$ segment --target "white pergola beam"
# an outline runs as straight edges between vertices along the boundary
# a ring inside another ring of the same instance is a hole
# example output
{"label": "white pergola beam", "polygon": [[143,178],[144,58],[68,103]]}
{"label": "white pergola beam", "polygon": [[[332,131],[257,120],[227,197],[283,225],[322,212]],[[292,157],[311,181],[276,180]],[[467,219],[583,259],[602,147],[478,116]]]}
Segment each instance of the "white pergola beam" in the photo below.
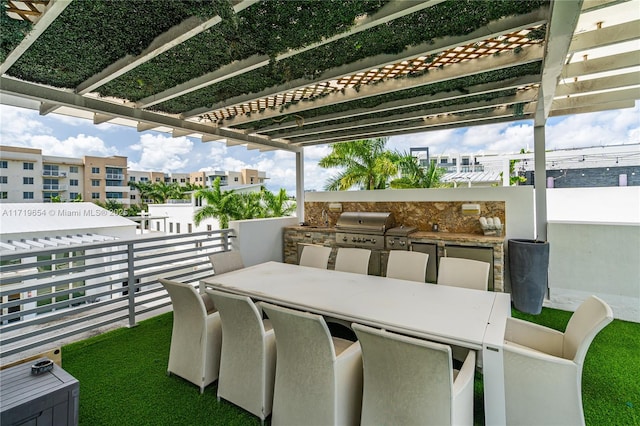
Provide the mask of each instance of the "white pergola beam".
{"label": "white pergola beam", "polygon": [[[7,56],[2,64],[0,64],[0,75],[4,75],[9,69],[45,31],[65,9],[66,7],[70,5],[72,0],[51,0],[33,26],[31,30],[24,38],[17,47],[12,50]],[[6,13],[3,9],[0,13]]]}
{"label": "white pergola beam", "polygon": [[[255,55],[249,58],[226,65],[216,70],[151,96],[142,99],[137,103],[137,107],[149,107],[209,86],[268,65],[272,59],[266,55]],[[276,56],[275,61],[282,60],[321,46],[328,43],[338,40],[418,11],[442,2],[443,0],[436,0],[416,2],[410,2],[398,0],[393,0],[372,16],[358,22],[347,31],[296,50],[291,50]]]}
{"label": "white pergola beam", "polygon": [[552,2],[551,18],[547,30],[547,41],[543,63],[542,79],[540,87],[539,97],[535,119],[535,126],[543,126],[550,112],[557,85],[563,70],[563,65],[568,52],[577,23],[582,5],[582,0],[576,0],[574,1],[556,1]]}
{"label": "white pergola beam", "polygon": [[560,98],[553,100],[552,109],[556,111],[563,109],[568,109],[579,108],[593,105],[604,104],[619,101],[630,101],[640,99],[640,87],[634,88],[594,94],[566,98]]}
{"label": "white pergola beam", "polygon": [[562,78],[566,79],[604,72],[615,71],[640,65],[640,56],[637,51],[632,51],[585,61],[581,61],[565,65],[564,69],[562,73]]}
{"label": "white pergola beam", "polygon": [[[375,113],[390,112],[397,109],[402,109],[420,105],[426,105],[432,103],[446,101],[498,91],[506,90],[529,85],[539,82],[539,74],[512,78],[496,82],[481,84],[466,88],[465,93],[458,91],[442,92],[430,95],[398,100],[384,103],[372,108],[362,108],[305,119],[303,125],[306,126],[330,121],[356,117]],[[267,134],[271,132],[285,130],[289,128],[298,128],[297,123],[291,122],[274,125],[259,129],[258,133],[263,134]]]}
{"label": "white pergola beam", "polygon": [[416,120],[414,124],[404,123],[400,125],[393,125],[378,129],[379,128],[372,129],[364,128],[354,132],[348,131],[329,134],[296,141],[300,144],[305,146],[309,145],[322,144],[353,140],[366,138],[399,135],[407,133],[412,133],[424,131],[428,129],[439,128],[444,125],[454,125],[458,127],[469,125],[471,123],[483,122],[488,120],[503,119],[510,121],[522,120],[529,118],[535,109],[535,101],[526,107],[522,116],[514,117],[513,111],[505,108],[495,109],[489,112],[473,114],[472,112],[464,116],[449,115],[441,117],[432,117],[425,120]]}
{"label": "white pergola beam", "polygon": [[640,19],[609,27],[606,27],[583,33],[576,34],[569,48],[569,52],[578,52],[590,49],[603,47],[634,40],[640,38]]}
{"label": "white pergola beam", "polygon": [[223,138],[233,138],[244,141],[244,143],[254,143],[260,145],[273,146],[279,149],[295,152],[298,148],[285,143],[272,141],[268,138],[248,135],[227,129],[217,128],[213,126],[205,125],[184,120],[148,111],[132,108],[125,105],[108,102],[96,98],[86,97],[77,94],[59,90],[53,88],[6,77],[0,77],[0,94],[6,94],[65,106],[75,109],[148,123],[157,126],[165,126],[170,128],[179,129],[203,135],[214,135]]}
{"label": "white pergola beam", "polygon": [[[312,80],[301,78],[276,87],[266,89],[258,93],[237,96],[212,106],[193,109],[182,114],[185,118],[225,108],[232,108],[257,99],[283,94],[316,84],[327,82],[345,76],[367,71],[422,56],[427,56],[434,53],[498,36],[508,32],[525,29],[546,22],[549,8],[544,7],[530,13],[503,18],[464,36],[446,37],[436,40],[432,43],[425,43],[407,48],[399,55],[382,54],[325,71],[319,78]],[[236,117],[234,124],[238,123],[239,118],[242,122],[255,121],[263,118],[261,114],[251,114],[250,117]]]}
{"label": "white pergola beam", "polygon": [[94,125],[101,124],[109,121],[115,118],[114,116],[96,113],[94,113],[93,122]]}
{"label": "white pergola beam", "polygon": [[635,100],[625,100],[623,101],[619,101],[578,107],[572,108],[566,108],[558,110],[552,110],[549,117],[554,117],[587,113],[607,111],[620,109],[631,108],[635,106]]}
{"label": "white pergola beam", "polygon": [[138,132],[141,132],[154,129],[154,128],[158,127],[158,125],[154,123],[140,122],[138,122],[136,127]]}
{"label": "white pergola beam", "polygon": [[640,85],[640,73],[627,73],[624,74],[593,79],[574,82],[561,83],[556,90],[556,96],[558,97],[576,94],[614,89],[636,85]]}
{"label": "white pergola beam", "polygon": [[367,127],[396,123],[409,120],[413,120],[427,116],[431,116],[446,113],[451,114],[462,113],[488,107],[508,105],[519,103],[529,103],[537,95],[537,90],[533,89],[532,91],[524,91],[517,93],[513,96],[509,96],[497,98],[485,101],[480,101],[447,106],[435,109],[430,109],[426,108],[421,110],[362,120],[355,121],[348,123],[325,126],[309,129],[304,129],[293,131],[284,135],[278,135],[287,139],[293,143],[297,143],[296,138],[314,135],[344,131],[360,131],[360,129]]}

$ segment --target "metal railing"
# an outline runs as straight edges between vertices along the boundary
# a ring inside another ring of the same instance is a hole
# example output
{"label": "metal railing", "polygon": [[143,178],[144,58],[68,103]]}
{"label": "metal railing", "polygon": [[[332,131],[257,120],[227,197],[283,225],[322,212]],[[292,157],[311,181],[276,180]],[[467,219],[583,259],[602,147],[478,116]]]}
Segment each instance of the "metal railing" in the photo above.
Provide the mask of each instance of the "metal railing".
{"label": "metal railing", "polygon": [[43,190],[47,191],[52,190],[66,191],[67,189],[67,185],[53,184],[43,184]]}
{"label": "metal railing", "polygon": [[140,315],[168,307],[170,301],[163,287],[159,284],[158,276],[197,285],[200,280],[214,275],[207,256],[214,252],[230,250],[233,230],[227,229],[184,234],[168,235],[76,245],[3,254],[0,269],[0,359],[86,332],[95,331],[118,322],[125,322],[134,327]]}

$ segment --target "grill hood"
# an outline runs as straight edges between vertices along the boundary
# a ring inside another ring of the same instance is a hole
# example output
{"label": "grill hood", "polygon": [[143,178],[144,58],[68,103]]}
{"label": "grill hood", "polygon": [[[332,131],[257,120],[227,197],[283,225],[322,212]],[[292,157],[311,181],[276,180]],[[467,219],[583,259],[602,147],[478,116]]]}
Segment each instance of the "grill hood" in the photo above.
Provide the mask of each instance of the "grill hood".
{"label": "grill hood", "polygon": [[382,235],[389,229],[395,226],[395,221],[392,213],[388,212],[343,212],[340,216],[336,223],[336,229],[344,232],[377,234]]}

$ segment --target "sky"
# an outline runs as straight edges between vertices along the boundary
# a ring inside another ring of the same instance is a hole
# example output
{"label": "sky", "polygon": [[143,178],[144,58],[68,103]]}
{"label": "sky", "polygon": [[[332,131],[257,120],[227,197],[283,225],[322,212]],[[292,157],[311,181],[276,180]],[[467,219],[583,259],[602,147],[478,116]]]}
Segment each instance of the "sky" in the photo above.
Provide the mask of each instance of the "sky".
{"label": "sky", "polygon": [[[41,149],[44,155],[71,157],[120,155],[128,157],[129,170],[173,172],[187,172],[213,170],[240,171],[243,167],[267,172],[267,186],[272,192],[284,188],[291,194],[295,194],[295,154],[283,151],[260,152],[236,146],[228,147],[222,142],[201,142],[199,138],[180,137],[172,138],[170,134],[153,131],[138,132],[133,128],[108,123],[94,125],[92,121],[55,114],[40,116],[38,111],[4,105],[0,105],[0,144]],[[408,152],[410,147],[429,147],[430,155],[455,154],[518,153],[522,148],[533,151],[533,121],[528,120],[515,122],[436,131],[391,137],[387,145],[388,149]],[[568,116],[548,119],[546,129],[546,150],[640,143],[640,102],[636,102],[634,108]],[[318,161],[332,150],[329,145],[316,145],[304,149],[305,190],[323,190],[327,180],[339,170],[319,168]]]}

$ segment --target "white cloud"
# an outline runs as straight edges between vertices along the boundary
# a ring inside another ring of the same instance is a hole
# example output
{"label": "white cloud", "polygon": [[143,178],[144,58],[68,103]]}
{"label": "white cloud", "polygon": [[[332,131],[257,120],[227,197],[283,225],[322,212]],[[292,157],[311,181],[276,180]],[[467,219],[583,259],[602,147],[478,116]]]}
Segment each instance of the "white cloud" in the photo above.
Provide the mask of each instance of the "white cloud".
{"label": "white cloud", "polygon": [[193,149],[193,142],[186,137],[173,138],[159,134],[144,134],[140,136],[139,143],[132,146],[130,148],[141,153],[138,161],[134,161],[129,157],[129,168],[132,170],[146,170],[172,172],[186,171],[191,160],[189,156]]}
{"label": "white cloud", "polygon": [[53,131],[38,120],[39,117],[38,112],[22,108],[18,108],[4,105],[0,105],[0,113],[1,117],[0,134],[3,144],[7,145],[40,148],[31,145],[30,140],[34,135],[41,134],[51,134]]}
{"label": "white cloud", "polygon": [[40,135],[32,137],[31,142],[31,147],[40,147],[45,155],[50,155],[59,156],[80,158],[86,155],[93,156],[107,156],[118,155],[117,148],[107,146],[105,142],[101,138],[94,136],[89,136],[82,134],[60,141],[52,136],[44,135]]}

